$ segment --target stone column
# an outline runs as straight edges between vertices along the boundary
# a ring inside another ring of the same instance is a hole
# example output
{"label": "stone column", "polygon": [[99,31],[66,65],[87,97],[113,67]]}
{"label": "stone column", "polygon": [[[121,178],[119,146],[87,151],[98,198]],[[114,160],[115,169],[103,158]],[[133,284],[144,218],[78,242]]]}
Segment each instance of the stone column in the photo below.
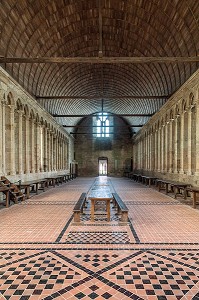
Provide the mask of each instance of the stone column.
{"label": "stone column", "polygon": [[175,122],[175,126],[174,130],[175,128],[174,141],[174,173],[178,173],[178,168],[177,170],[178,166],[178,117],[176,117]]}
{"label": "stone column", "polygon": [[40,124],[38,121],[36,124],[36,145],[37,157],[36,172],[39,173],[41,169],[41,129]]}
{"label": "stone column", "polygon": [[44,127],[44,172],[47,172],[48,170],[48,143],[47,136],[48,132],[47,131],[47,127]]}
{"label": "stone column", "polygon": [[150,170],[153,171],[154,171],[154,162],[155,158],[154,147],[154,132],[152,132],[151,135],[151,148],[150,163]]}
{"label": "stone column", "polygon": [[157,143],[158,145],[157,150],[158,160],[158,164],[157,168],[158,167],[157,171],[160,172],[161,168],[161,148],[160,150],[161,146],[161,131],[159,127],[157,135]]}
{"label": "stone column", "polygon": [[199,102],[197,99],[197,104],[195,110],[196,108],[196,118],[195,116],[196,122],[196,159],[195,174],[197,176],[199,176]]}
{"label": "stone column", "polygon": [[[2,122],[2,118],[3,120],[2,115],[2,102],[0,98],[0,174],[2,174],[3,173],[2,162],[3,157],[2,156],[3,148],[2,150],[3,146],[3,142],[2,144],[3,139],[3,135]],[[3,96],[1,93],[0,96],[1,97],[3,98]]]}
{"label": "stone column", "polygon": [[191,108],[190,108],[187,113],[188,113],[188,139],[187,144],[188,142],[187,153],[188,157],[186,158],[188,159],[187,166],[187,175],[191,175],[192,173],[191,163],[192,161],[192,113]]}
{"label": "stone column", "polygon": [[168,165],[168,121],[165,126],[165,140],[164,138],[165,146],[165,170],[167,173],[168,168],[169,170]]}
{"label": "stone column", "polygon": [[162,133],[161,138],[161,171],[164,172],[165,168],[165,145],[164,141],[165,137],[165,126],[163,123],[163,126],[161,130]]}
{"label": "stone column", "polygon": [[5,160],[6,156],[5,147],[5,103],[3,100],[2,105],[2,172],[5,176],[6,174],[5,166],[6,166],[5,162],[6,158]]}
{"label": "stone column", "polygon": [[149,172],[150,166],[149,168],[150,162],[150,135],[148,132],[147,141],[148,146],[147,149],[147,169]]}
{"label": "stone column", "polygon": [[26,166],[25,167],[25,171],[26,169],[25,173],[28,174],[30,173],[29,155],[30,154],[29,151],[30,153],[29,148],[29,118],[27,115],[25,118],[26,129],[25,134],[26,135],[25,140],[26,143],[25,148],[25,158],[26,156],[25,162]]}
{"label": "stone column", "polygon": [[157,130],[155,130],[154,133],[154,171],[157,171]]}
{"label": "stone column", "polygon": [[64,170],[64,139],[62,139],[61,149],[62,151],[62,162],[61,169]]}
{"label": "stone column", "polygon": [[52,131],[51,134],[51,170],[54,171],[54,136]]}
{"label": "stone column", "polygon": [[49,171],[53,170],[51,168],[51,134],[49,128],[47,131],[47,135],[48,149],[47,148],[48,154],[48,171]]}
{"label": "stone column", "polygon": [[11,175],[15,175],[16,174],[15,165],[15,126],[14,117],[15,109],[14,105],[10,105],[10,160],[10,167]]}
{"label": "stone column", "polygon": [[19,122],[18,131],[19,129],[18,133],[19,153],[18,161],[19,163],[19,174],[23,174],[23,154],[22,150],[23,144],[23,136],[22,132],[23,120],[23,113],[20,109],[18,112],[18,120]]}
{"label": "stone column", "polygon": [[56,138],[56,169],[58,172],[59,168],[58,162],[59,160],[59,153],[58,148],[59,150],[58,145],[58,135]]}
{"label": "stone column", "polygon": [[53,170],[56,171],[56,138],[54,134],[53,137]]}
{"label": "stone column", "polygon": [[35,121],[34,119],[30,120],[32,121],[31,124],[32,122],[31,126],[32,124],[31,128],[32,126],[31,139],[32,139],[31,146],[32,150],[31,148],[31,172],[34,173],[35,173]]}
{"label": "stone column", "polygon": [[170,134],[169,149],[169,172],[172,173],[173,171],[173,119],[171,119],[170,122]]}
{"label": "stone column", "polygon": [[184,111],[181,116],[181,121],[180,136],[180,174],[184,174]]}

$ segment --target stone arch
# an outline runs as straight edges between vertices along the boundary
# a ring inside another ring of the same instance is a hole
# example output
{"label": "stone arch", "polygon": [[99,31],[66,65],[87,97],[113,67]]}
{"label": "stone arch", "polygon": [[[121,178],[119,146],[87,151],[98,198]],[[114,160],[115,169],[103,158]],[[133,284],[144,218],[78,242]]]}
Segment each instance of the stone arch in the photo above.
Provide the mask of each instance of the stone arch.
{"label": "stone arch", "polygon": [[31,108],[30,113],[30,118],[33,119],[35,118],[35,114],[33,110]]}
{"label": "stone arch", "polygon": [[13,105],[14,107],[15,104],[14,97],[12,93],[10,91],[7,96],[7,104],[9,105]]}
{"label": "stone arch", "polygon": [[21,101],[22,100],[18,98],[16,102],[16,108],[17,110],[21,110],[22,111],[23,110],[23,106]]}
{"label": "stone arch", "polygon": [[170,118],[170,120],[173,120],[174,118],[173,110],[171,109],[169,114]]}
{"label": "stone arch", "polygon": [[185,112],[187,108],[187,104],[185,99],[183,99],[182,102],[182,112]]}
{"label": "stone arch", "polygon": [[29,113],[29,108],[27,104],[24,106],[24,113],[26,117],[27,115],[27,118],[30,114],[29,115],[30,111]]}
{"label": "stone arch", "polygon": [[191,92],[189,96],[189,106],[193,106],[195,101],[195,99],[193,93]]}
{"label": "stone arch", "polygon": [[180,114],[180,110],[178,104],[176,104],[175,109],[175,117],[178,117]]}

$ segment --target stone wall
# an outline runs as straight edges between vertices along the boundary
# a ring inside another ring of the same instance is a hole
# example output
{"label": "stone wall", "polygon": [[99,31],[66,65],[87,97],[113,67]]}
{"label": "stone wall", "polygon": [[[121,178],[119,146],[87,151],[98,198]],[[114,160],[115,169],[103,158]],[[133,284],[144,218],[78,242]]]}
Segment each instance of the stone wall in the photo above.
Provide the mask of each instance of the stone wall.
{"label": "stone wall", "polygon": [[150,120],[134,138],[134,172],[151,175],[156,177],[185,182],[189,182],[195,185],[199,185],[199,71],[196,71],[189,79],[166,103],[159,112],[154,115]]}
{"label": "stone wall", "polygon": [[[132,141],[130,134],[129,129],[121,118],[115,117],[114,116],[113,121],[114,127],[109,128],[112,133],[114,130],[114,134],[110,134],[110,137],[97,137],[93,133],[93,117],[88,117],[81,123],[82,127],[79,127],[75,142],[75,156],[78,163],[78,174],[81,176],[98,176],[98,160],[100,157],[104,157],[108,159],[108,176],[122,176],[125,169],[130,170],[131,166],[131,158],[133,154]],[[86,132],[88,134],[81,134]]]}
{"label": "stone wall", "polygon": [[17,83],[0,67],[0,176],[3,175],[7,177],[12,181],[16,181],[20,179],[24,180],[28,180],[50,176],[50,175],[69,172],[69,168],[70,164],[74,158],[74,145],[73,139],[60,125],[56,123],[52,116],[48,113]]}

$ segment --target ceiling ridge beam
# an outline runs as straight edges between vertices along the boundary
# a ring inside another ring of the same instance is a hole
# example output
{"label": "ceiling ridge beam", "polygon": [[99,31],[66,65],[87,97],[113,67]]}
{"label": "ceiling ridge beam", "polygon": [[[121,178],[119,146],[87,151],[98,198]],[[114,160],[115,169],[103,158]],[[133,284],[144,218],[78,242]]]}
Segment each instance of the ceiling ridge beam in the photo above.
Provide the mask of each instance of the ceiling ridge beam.
{"label": "ceiling ridge beam", "polygon": [[[95,125],[97,126],[93,125],[92,126],[86,125],[62,125],[63,127],[68,128],[83,128],[81,127],[86,128],[96,127],[96,128],[100,126]],[[118,125],[110,125],[108,126],[102,126],[105,127],[109,128],[112,127],[110,128],[115,127],[113,128],[119,127],[117,128],[126,127],[141,127],[145,125],[120,125],[122,126]]]}
{"label": "ceiling ridge beam", "polygon": [[61,96],[61,95],[59,96],[35,96],[38,100],[42,99],[43,100],[51,100],[68,99],[96,99],[94,100],[99,99],[101,100],[102,98],[105,99],[126,99],[124,98],[133,99],[166,99],[170,97],[172,95],[159,95],[161,96],[155,95],[132,95],[114,96],[94,96],[96,95],[90,96],[72,96],[68,95],[64,96],[65,95]]}
{"label": "ceiling ridge beam", "polygon": [[0,63],[64,63],[71,64],[69,63],[96,64],[122,64],[124,63],[131,64],[158,63],[185,63],[199,62],[199,56],[184,56],[176,57],[178,56],[166,57],[130,57],[2,57],[1,55],[0,59]]}
{"label": "ceiling ridge beam", "polygon": [[[107,113],[111,116],[114,116],[119,117],[124,116],[129,117],[127,116],[132,117],[132,116],[139,117],[150,117],[154,115],[155,114],[119,114]],[[90,114],[84,115],[78,114],[74,115],[66,114],[52,114],[53,117],[70,117],[68,118],[73,117],[89,117],[96,116],[96,114]]]}

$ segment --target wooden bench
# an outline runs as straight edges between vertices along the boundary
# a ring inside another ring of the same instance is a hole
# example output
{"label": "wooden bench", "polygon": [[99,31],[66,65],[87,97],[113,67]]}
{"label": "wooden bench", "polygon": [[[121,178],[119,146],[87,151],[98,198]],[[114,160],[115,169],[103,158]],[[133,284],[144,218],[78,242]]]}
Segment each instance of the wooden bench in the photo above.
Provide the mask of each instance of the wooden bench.
{"label": "wooden bench", "polygon": [[197,199],[196,198],[196,194],[199,194],[199,188],[197,187],[186,187],[186,195],[185,200],[187,198],[187,194],[188,192],[192,193],[193,197],[193,208],[196,208]]}
{"label": "wooden bench", "polygon": [[0,185],[1,187],[5,187],[9,188],[9,200],[11,200],[15,203],[18,203],[19,199],[21,201],[23,201],[25,200],[25,196],[21,191],[16,184],[9,181],[6,177],[2,176],[1,175]]}
{"label": "wooden bench", "polygon": [[85,207],[86,199],[86,195],[87,195],[86,193],[82,193],[73,210],[74,214],[74,222],[76,223],[80,223],[80,216],[82,212],[83,214],[83,208]]}
{"label": "wooden bench", "polygon": [[179,195],[183,195],[186,200],[186,188],[191,186],[190,184],[182,182],[178,182],[170,181],[162,179],[157,179],[157,181],[158,191],[165,190],[166,196],[169,193],[173,193],[176,200],[178,194]]}
{"label": "wooden bench", "polygon": [[128,209],[127,207],[120,197],[117,193],[112,193],[113,197],[114,204],[118,205],[117,206],[117,213],[121,215],[121,222],[124,223],[128,223]]}

